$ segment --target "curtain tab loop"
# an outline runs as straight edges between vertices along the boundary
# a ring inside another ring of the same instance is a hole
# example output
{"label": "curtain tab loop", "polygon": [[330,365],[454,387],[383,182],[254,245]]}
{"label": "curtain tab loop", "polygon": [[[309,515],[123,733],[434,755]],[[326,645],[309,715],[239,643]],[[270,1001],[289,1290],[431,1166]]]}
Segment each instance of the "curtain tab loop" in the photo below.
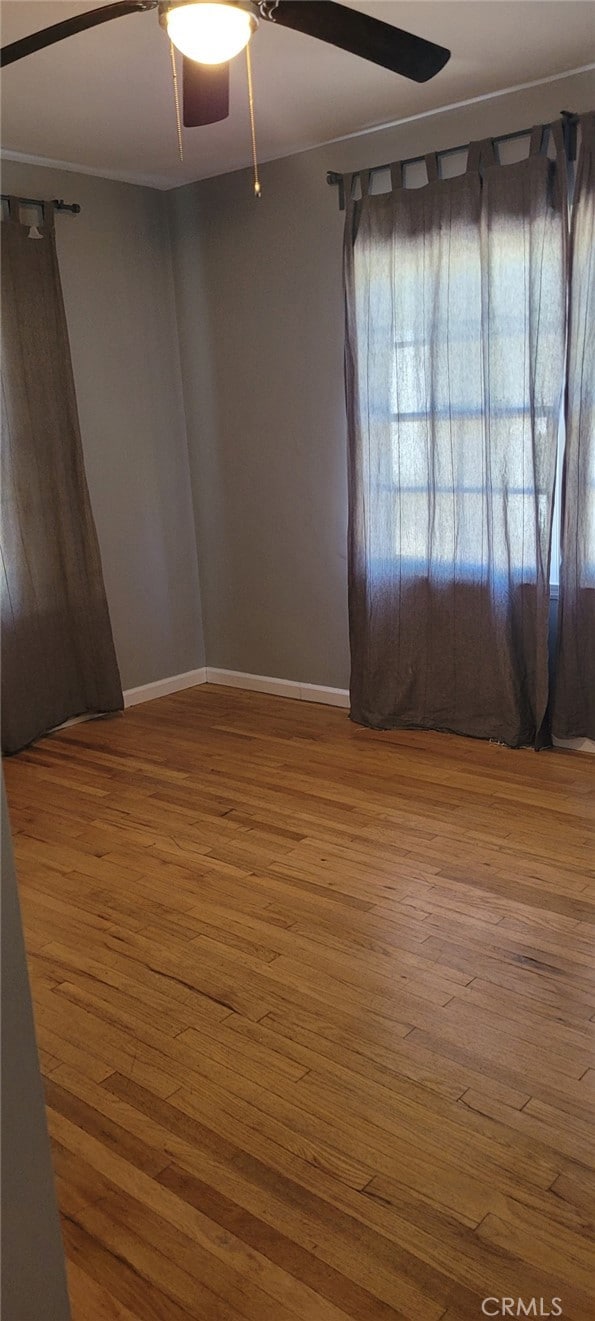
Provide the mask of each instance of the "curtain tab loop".
{"label": "curtain tab loop", "polygon": [[348,173],[343,176],[340,186],[340,206],[347,214],[351,214],[353,199],[353,173]]}
{"label": "curtain tab loop", "polygon": [[497,164],[493,141],[490,137],[489,139],[474,141],[469,144],[466,173],[479,172],[486,168]]}
{"label": "curtain tab loop", "polygon": [[371,170],[362,170],[359,175],[360,178],[361,194],[362,201],[369,196],[369,187],[371,174]]}
{"label": "curtain tab loop", "polygon": [[430,153],[425,156],[425,161],[427,176],[427,183],[433,183],[439,180],[439,173],[437,157],[436,153]]}
{"label": "curtain tab loop", "polygon": [[54,231],[55,205],[53,201],[44,201],[42,206],[43,218],[43,223],[44,229],[48,232]]}
{"label": "curtain tab loop", "polygon": [[529,156],[539,155],[542,153],[546,134],[544,125],[536,125],[531,129],[529,152]]}
{"label": "curtain tab loop", "polygon": [[559,162],[565,160],[566,156],[566,145],[563,121],[559,120],[550,125],[551,136],[555,147],[556,157]]}
{"label": "curtain tab loop", "polygon": [[23,208],[23,200],[12,195],[7,198],[7,218],[10,223],[20,227],[30,238],[37,239],[43,238],[45,234],[51,234],[54,230],[55,205],[53,201],[45,201],[24,206],[25,211],[33,211],[37,213],[37,218],[31,224],[31,220],[23,220],[22,214]]}
{"label": "curtain tab loop", "polygon": [[403,187],[403,165],[401,161],[390,164],[391,189],[395,191]]}
{"label": "curtain tab loop", "polygon": [[21,206],[20,201],[17,197],[9,196],[7,202],[7,217],[10,222],[17,225],[21,225]]}

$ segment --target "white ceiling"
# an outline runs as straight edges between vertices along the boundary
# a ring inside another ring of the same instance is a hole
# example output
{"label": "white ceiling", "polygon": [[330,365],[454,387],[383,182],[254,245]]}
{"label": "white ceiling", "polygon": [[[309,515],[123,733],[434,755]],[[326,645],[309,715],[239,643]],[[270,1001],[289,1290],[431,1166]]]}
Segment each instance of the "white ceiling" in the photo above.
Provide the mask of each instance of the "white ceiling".
{"label": "white ceiling", "polygon": [[[261,161],[289,154],[372,127],[587,65],[595,55],[595,4],[590,0],[523,0],[433,0],[401,3],[397,0],[343,0],[357,8],[451,48],[452,58],[444,70],[431,82],[420,86],[311,38],[262,22],[252,42],[258,145]],[[178,161],[168,45],[155,11],[128,16],[76,36],[4,69],[2,80],[2,147],[7,151],[113,177],[165,188],[247,166],[251,160],[244,56],[232,64],[230,117],[224,123],[184,132],[184,164]],[[97,5],[99,0],[2,0],[2,44]]]}

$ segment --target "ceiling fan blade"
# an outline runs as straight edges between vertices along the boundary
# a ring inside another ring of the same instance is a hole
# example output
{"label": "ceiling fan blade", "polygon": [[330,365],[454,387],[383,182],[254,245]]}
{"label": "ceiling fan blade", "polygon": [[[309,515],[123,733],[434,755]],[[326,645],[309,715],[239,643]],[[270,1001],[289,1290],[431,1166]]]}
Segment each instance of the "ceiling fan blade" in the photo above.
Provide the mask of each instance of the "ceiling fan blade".
{"label": "ceiling fan blade", "polygon": [[446,48],[402,30],[374,17],[330,0],[279,0],[278,4],[265,5],[262,16],[270,21],[312,36],[366,59],[417,82],[427,82],[442,69],[450,57],[450,52]]}
{"label": "ceiling fan blade", "polygon": [[111,20],[131,13],[148,11],[157,7],[158,0],[120,0],[114,3],[77,15],[11,43],[0,50],[0,68],[8,65],[77,33]]}
{"label": "ceiling fan blade", "polygon": [[196,127],[209,125],[226,119],[229,114],[229,90],[230,80],[229,63],[217,65],[202,65],[183,56],[183,123],[185,127]]}

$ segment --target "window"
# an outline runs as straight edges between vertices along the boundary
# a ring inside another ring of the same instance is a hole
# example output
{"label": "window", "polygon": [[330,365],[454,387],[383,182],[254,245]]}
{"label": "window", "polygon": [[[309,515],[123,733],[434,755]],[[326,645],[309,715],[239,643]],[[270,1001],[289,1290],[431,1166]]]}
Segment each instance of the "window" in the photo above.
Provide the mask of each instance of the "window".
{"label": "window", "polygon": [[[365,402],[368,444],[362,446],[363,462],[371,465],[363,483],[376,491],[376,506],[367,528],[370,555],[380,576],[395,572],[390,558],[398,559],[401,573],[453,578],[481,580],[488,574],[523,584],[537,580],[544,527],[548,524],[552,474],[550,453],[552,430],[559,431],[559,480],[564,431],[559,426],[563,372],[560,313],[560,262],[557,248],[539,267],[540,297],[528,285],[527,245],[536,240],[522,216],[495,218],[489,261],[478,239],[478,226],[450,221],[428,240],[425,235],[375,237],[373,253],[365,242],[354,251],[357,318],[365,327],[367,354],[359,356],[359,398]],[[558,481],[550,581],[557,585],[559,566],[560,501]],[[549,363],[560,359],[560,392],[552,396]],[[535,463],[534,446],[542,448],[542,460]],[[532,325],[537,302],[539,327]],[[539,354],[531,339],[539,333]],[[533,485],[536,471],[542,485]]]}

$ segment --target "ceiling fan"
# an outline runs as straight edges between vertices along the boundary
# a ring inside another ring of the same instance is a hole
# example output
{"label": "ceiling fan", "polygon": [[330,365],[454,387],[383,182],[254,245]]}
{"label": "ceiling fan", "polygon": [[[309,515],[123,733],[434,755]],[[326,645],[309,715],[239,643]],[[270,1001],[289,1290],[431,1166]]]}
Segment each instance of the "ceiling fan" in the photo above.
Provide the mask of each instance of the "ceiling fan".
{"label": "ceiling fan", "polygon": [[129,14],[157,9],[160,23],[183,56],[183,122],[185,127],[196,127],[224,120],[229,114],[229,61],[247,46],[260,20],[307,34],[420,83],[428,81],[444,67],[450,56],[448,49],[332,0],[119,0],[72,17],[7,45],[0,52],[0,67],[8,65],[79,32]]}

